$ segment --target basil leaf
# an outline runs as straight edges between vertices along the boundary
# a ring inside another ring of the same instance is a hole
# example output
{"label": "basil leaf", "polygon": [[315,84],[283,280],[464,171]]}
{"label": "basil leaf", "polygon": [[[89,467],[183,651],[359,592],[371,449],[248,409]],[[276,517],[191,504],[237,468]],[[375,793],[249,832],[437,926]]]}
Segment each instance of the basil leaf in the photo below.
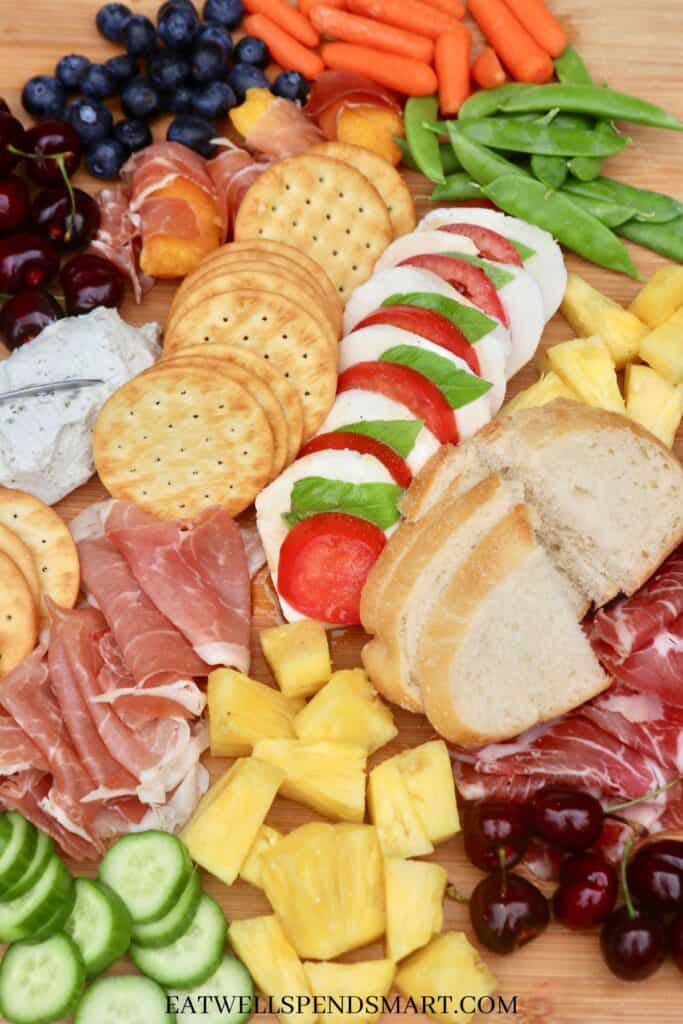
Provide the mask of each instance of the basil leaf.
{"label": "basil leaf", "polygon": [[416,292],[415,293],[399,294],[392,295],[383,302],[382,306],[403,305],[414,306],[431,310],[447,318],[459,328],[472,345],[496,328],[497,323],[479,310],[436,293]]}
{"label": "basil leaf", "polygon": [[410,345],[398,345],[387,350],[381,355],[381,360],[407,366],[421,374],[437,386],[453,409],[458,409],[469,404],[489,391],[492,386],[489,382],[456,366],[451,360],[431,352]]}
{"label": "basil leaf", "polygon": [[404,458],[411,452],[415,444],[417,437],[424,425],[423,420],[375,420],[361,421],[337,428],[338,430],[351,432],[371,437],[386,444]]}
{"label": "basil leaf", "polygon": [[301,478],[292,487],[290,511],[283,517],[290,526],[319,513],[328,512],[341,512],[364,519],[385,530],[394,525],[399,519],[398,503],[404,491],[398,485],[386,483],[366,483],[356,484],[316,476]]}
{"label": "basil leaf", "polygon": [[522,260],[524,262],[532,257],[536,255],[536,251],[523,243],[512,239],[508,239],[511,245],[515,248]]}
{"label": "basil leaf", "polygon": [[508,271],[504,269],[502,265],[468,254],[454,252],[444,254],[459,259],[477,267],[482,270],[493,285],[496,290],[499,290],[514,280],[514,275]]}

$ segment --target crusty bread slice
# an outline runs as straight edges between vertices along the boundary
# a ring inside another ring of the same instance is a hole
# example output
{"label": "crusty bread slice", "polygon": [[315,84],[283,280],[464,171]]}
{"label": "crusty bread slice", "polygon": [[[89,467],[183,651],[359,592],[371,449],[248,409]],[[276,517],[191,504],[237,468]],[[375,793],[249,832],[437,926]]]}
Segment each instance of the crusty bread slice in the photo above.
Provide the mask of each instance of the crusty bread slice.
{"label": "crusty bread slice", "polygon": [[566,582],[535,538],[528,508],[518,504],[488,530],[450,578],[422,631],[418,647],[417,674],[426,713],[432,725],[445,739],[463,746],[477,746],[515,736],[538,723],[557,716],[595,696],[610,684],[575,617],[575,608]]}

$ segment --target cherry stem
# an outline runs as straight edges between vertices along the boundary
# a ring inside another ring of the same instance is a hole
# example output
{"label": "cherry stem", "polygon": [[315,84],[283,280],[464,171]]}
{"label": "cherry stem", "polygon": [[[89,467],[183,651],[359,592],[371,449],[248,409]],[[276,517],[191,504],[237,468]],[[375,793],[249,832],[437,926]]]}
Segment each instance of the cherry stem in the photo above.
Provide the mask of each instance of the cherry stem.
{"label": "cherry stem", "polygon": [[455,885],[449,884],[446,890],[446,898],[452,901],[465,904],[469,904],[469,897],[459,892]]}
{"label": "cherry stem", "polygon": [[611,819],[617,821],[626,826],[632,829],[635,834],[640,838],[649,835],[649,830],[643,825],[633,820],[614,813],[610,813],[605,815]]}
{"label": "cherry stem", "polygon": [[502,880],[501,890],[504,897],[507,895],[507,858],[505,850],[503,847],[498,847],[498,858],[501,872]]}
{"label": "cherry stem", "polygon": [[65,185],[70,200],[71,218],[66,230],[64,238],[66,243],[70,243],[76,216],[76,202],[73,187],[66,166],[66,159],[74,155],[72,151],[66,151],[49,154],[33,154],[19,149],[11,144],[6,147],[12,153],[25,159],[37,160],[42,159],[50,159],[56,162]]}
{"label": "cherry stem", "polygon": [[608,807],[604,813],[607,815],[611,815],[615,812],[629,808],[656,798],[674,787],[682,781],[683,777],[679,776],[670,781],[666,784],[643,795],[637,798]]}
{"label": "cherry stem", "polygon": [[628,915],[631,920],[635,919],[637,913],[632,901],[627,878],[627,866],[629,854],[636,837],[632,834],[625,843],[622,853],[620,864],[620,880]]}

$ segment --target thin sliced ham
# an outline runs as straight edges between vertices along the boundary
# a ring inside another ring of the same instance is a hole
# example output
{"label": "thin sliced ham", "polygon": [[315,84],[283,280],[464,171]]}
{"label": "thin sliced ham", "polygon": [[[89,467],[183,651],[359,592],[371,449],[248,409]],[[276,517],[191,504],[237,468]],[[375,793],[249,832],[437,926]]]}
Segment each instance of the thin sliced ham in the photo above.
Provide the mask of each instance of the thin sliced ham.
{"label": "thin sliced ham", "polygon": [[664,704],[662,700],[652,693],[637,693],[618,683],[581,709],[581,714],[620,742],[649,757],[673,773],[683,774],[683,709]]}
{"label": "thin sliced ham", "polygon": [[0,805],[9,810],[16,810],[38,828],[50,835],[57,843],[66,856],[78,861],[91,860],[98,856],[98,851],[91,842],[65,828],[57,818],[43,809],[44,805],[48,799],[52,783],[51,777],[48,773],[33,768],[16,773],[0,782]]}
{"label": "thin sliced ham", "polygon": [[130,207],[133,212],[140,210],[146,199],[156,191],[172,183],[176,178],[180,177],[190,181],[205,191],[215,200],[217,198],[213,183],[207,171],[206,162],[203,158],[188,147],[174,142],[165,141],[155,143],[133,155],[123,167],[122,172],[124,179],[129,185],[132,197]]}
{"label": "thin sliced ham", "polygon": [[244,149],[239,149],[232,145],[208,162],[207,169],[212,180],[218,197],[218,202],[228,237],[232,231],[236,215],[240,205],[249,188],[270,164],[268,159],[258,159]]}
{"label": "thin sliced ham", "polygon": [[0,714],[0,776],[7,776],[31,768],[45,771],[49,770],[49,765],[41,751],[11,715],[3,711]]}
{"label": "thin sliced ham", "polygon": [[323,134],[317,126],[295,102],[278,96],[270,104],[263,115],[255,123],[244,139],[245,146],[251,151],[263,154],[277,160],[301,153],[324,140]]}
{"label": "thin sliced ham", "polygon": [[185,200],[177,198],[157,196],[149,196],[142,205],[140,211],[141,228],[142,236],[146,239],[159,235],[171,235],[175,237],[190,240],[196,238],[200,230],[195,212]]}
{"label": "thin sliced ham", "polygon": [[100,212],[100,226],[89,248],[97,254],[112,261],[131,282],[136,301],[140,302],[143,296],[153,285],[154,279],[142,273],[139,268],[138,257],[141,240],[141,217],[130,210],[130,194],[127,189],[118,186],[101,189],[94,197]]}
{"label": "thin sliced ham", "polygon": [[366,105],[383,106],[401,110],[401,104],[396,94],[372,81],[363,75],[343,70],[326,70],[314,81],[305,110],[309,117],[316,119],[329,108],[342,100],[346,100],[349,105]]}

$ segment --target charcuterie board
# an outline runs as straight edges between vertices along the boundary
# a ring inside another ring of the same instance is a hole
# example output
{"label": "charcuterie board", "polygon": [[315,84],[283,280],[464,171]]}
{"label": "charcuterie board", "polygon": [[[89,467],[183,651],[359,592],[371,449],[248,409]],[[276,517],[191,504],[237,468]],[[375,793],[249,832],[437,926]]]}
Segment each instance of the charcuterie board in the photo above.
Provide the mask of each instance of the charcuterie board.
{"label": "charcuterie board", "polygon": [[[611,977],[600,958],[596,933],[576,936],[554,925],[542,939],[507,959],[486,953],[507,1003],[517,996],[517,1014],[500,1015],[524,1024],[635,1024],[649,1018],[661,1024],[675,1024],[683,1015],[683,978],[670,963],[644,984],[628,985]],[[661,0],[650,8],[637,0],[604,0],[596,5],[583,0],[557,0],[553,5],[579,48],[596,80],[652,100],[682,118],[683,75],[680,56],[681,11],[677,0]],[[74,0],[66,7],[53,0],[32,0],[23,6],[0,0],[0,94],[18,107],[20,85],[29,73],[49,72],[63,53],[87,51],[95,58],[109,56],[109,46],[95,32],[93,4],[88,0]],[[635,184],[673,194],[682,200],[683,136],[632,126],[633,147],[613,160],[613,173]],[[268,681],[269,675],[256,640],[257,630],[280,621],[277,601],[263,570],[254,583],[254,632],[252,676]],[[241,880],[229,890],[215,879],[207,879],[207,889],[218,898],[230,919],[267,912],[265,896]],[[593,285],[617,301],[628,305],[638,288],[636,283],[568,256],[569,269],[580,269]],[[154,320],[162,323],[176,285],[159,282],[139,307],[129,298],[121,314],[134,325]],[[450,880],[466,893],[479,875],[466,861],[458,839],[441,846],[434,857],[448,869]],[[395,710],[400,735],[382,755],[424,742],[434,734],[424,718]],[[337,669],[358,665],[363,638],[359,630],[337,630],[330,636],[334,663]],[[268,821],[286,832],[314,816],[297,804],[278,798]],[[95,479],[69,496],[57,507],[67,520],[106,493]],[[407,178],[421,216],[428,208],[429,185],[423,177],[409,172]],[[452,901],[446,907],[444,927],[469,930],[466,908]],[[544,346],[569,338],[573,332],[558,314],[545,330]],[[646,277],[663,261],[642,249],[631,247],[638,270]],[[536,377],[531,364],[511,384],[512,396]],[[136,0],[134,10],[152,14],[157,5],[153,0]],[[362,959],[382,954],[376,950],[361,950],[351,958]],[[208,765],[215,774],[225,771],[226,763],[215,760]],[[675,451],[683,458],[683,433],[679,432]]]}

